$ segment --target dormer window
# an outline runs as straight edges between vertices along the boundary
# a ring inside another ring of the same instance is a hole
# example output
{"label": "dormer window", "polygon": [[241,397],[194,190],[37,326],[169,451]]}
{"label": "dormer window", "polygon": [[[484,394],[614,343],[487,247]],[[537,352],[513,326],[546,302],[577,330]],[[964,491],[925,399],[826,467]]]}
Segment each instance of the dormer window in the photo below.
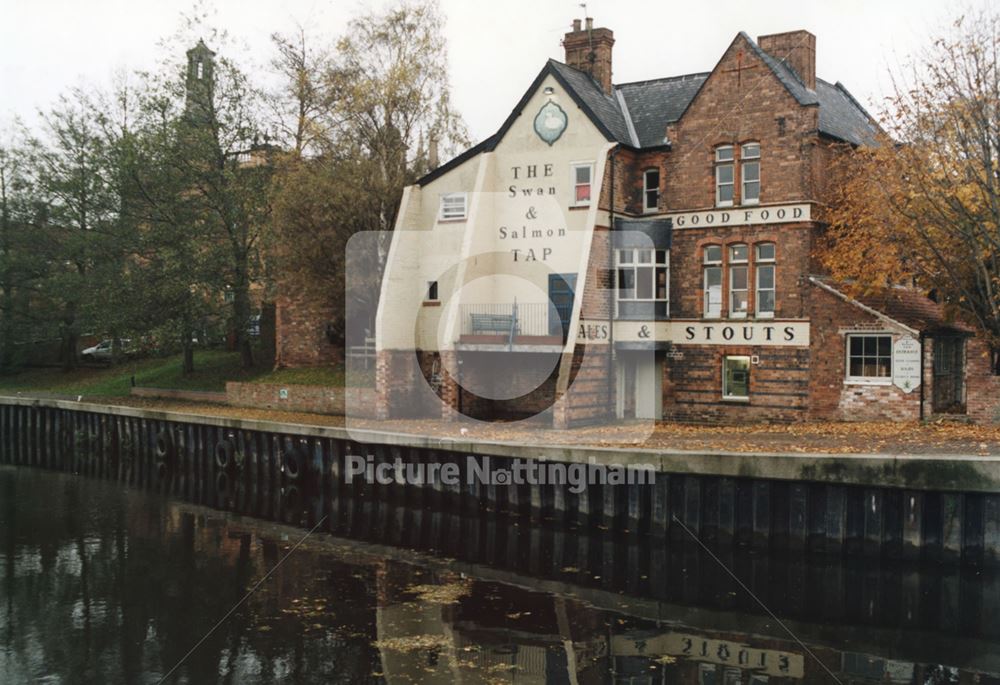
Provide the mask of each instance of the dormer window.
{"label": "dormer window", "polygon": [[467,193],[449,193],[441,196],[439,218],[443,221],[448,221],[463,220],[467,218]]}
{"label": "dormer window", "polygon": [[658,211],[660,192],[660,173],[658,169],[647,169],[643,175],[643,211],[647,213],[653,213]]}
{"label": "dormer window", "polygon": [[716,206],[723,207],[733,206],[734,198],[734,148],[729,144],[715,148]]}

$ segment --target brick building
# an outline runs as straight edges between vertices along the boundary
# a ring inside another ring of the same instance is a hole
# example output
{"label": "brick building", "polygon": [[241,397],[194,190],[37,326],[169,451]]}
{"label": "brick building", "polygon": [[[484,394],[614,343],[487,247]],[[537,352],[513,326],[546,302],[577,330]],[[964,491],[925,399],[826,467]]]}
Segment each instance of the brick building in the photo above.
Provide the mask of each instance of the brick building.
{"label": "brick building", "polygon": [[586,20],[564,36],[565,63],[549,60],[496,134],[421,179],[403,194],[376,320],[378,410],[382,416],[457,412],[481,418],[543,416],[559,426],[629,417],[699,421],[838,419],[916,419],[942,412],[971,414],[982,421],[996,418],[997,384],[979,358],[979,343],[966,326],[948,320],[938,305],[912,290],[894,289],[857,299],[821,273],[813,255],[822,227],[822,203],[833,161],[851,147],[876,143],[877,125],[843,85],[816,78],[816,37],[803,30],[752,39],[740,32],[709,72],[612,85],[613,33]]}

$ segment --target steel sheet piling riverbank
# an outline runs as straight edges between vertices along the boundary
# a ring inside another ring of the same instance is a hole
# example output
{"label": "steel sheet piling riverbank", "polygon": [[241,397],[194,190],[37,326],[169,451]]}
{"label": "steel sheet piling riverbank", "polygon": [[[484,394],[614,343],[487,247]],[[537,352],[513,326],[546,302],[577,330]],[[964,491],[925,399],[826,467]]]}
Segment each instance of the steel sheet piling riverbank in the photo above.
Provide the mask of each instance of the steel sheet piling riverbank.
{"label": "steel sheet piling riverbank", "polygon": [[[337,525],[391,527],[401,512],[426,512],[436,537],[446,517],[459,517],[448,529],[458,542],[468,533],[460,523],[487,514],[523,519],[527,529],[600,531],[677,545],[693,543],[692,534],[712,547],[974,565],[1000,565],[1000,459],[985,457],[900,458],[881,456],[686,454],[650,451],[519,446],[502,443],[471,443],[417,436],[248,421],[47,400],[0,398],[0,463],[65,471],[109,480],[222,509],[311,526],[328,510],[338,517]],[[507,468],[516,460],[540,456],[553,462],[652,463],[658,466],[653,484],[592,484],[579,493],[567,483],[521,484],[481,483],[469,478],[471,455],[479,471],[487,458],[494,467]],[[371,457],[372,468],[394,464],[453,465],[460,477],[456,482],[369,482],[350,471],[348,457]]]}

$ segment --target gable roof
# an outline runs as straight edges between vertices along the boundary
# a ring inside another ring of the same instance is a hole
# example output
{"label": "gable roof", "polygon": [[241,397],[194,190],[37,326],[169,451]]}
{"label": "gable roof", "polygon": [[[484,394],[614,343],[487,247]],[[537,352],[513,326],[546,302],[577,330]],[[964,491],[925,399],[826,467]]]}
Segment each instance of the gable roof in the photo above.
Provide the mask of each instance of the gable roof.
{"label": "gable roof", "polygon": [[842,284],[825,277],[809,277],[812,283],[850,303],[877,316],[885,318],[917,333],[960,335],[974,335],[974,329],[959,321],[950,318],[942,305],[932,300],[916,289],[901,287],[879,288],[856,295],[849,294],[849,289],[846,284]]}
{"label": "gable roof", "polygon": [[[611,96],[606,94],[590,74],[550,58],[497,132],[477,145],[416,181],[417,185],[425,185],[480,152],[494,150],[547,76],[552,75],[606,139],[634,149],[654,148],[669,145],[666,135],[666,125],[680,120],[712,72],[698,73],[616,85]],[[874,120],[840,82],[832,84],[817,78],[816,90],[809,89],[791,66],[765,52],[742,30],[733,41],[743,39],[796,101],[803,106],[819,106],[819,134],[855,145],[872,145],[876,143],[878,128]]]}

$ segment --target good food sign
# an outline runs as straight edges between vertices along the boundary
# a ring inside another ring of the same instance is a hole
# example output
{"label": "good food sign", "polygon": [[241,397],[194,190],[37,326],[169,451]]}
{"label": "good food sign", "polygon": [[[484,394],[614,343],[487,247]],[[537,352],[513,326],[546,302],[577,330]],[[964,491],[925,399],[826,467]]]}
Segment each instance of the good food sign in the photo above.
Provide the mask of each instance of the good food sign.
{"label": "good food sign", "polygon": [[669,214],[675,229],[698,228],[721,226],[749,225],[806,222],[811,220],[811,204],[795,204],[793,205],[775,205],[752,207],[739,207],[704,211],[675,213]]}

